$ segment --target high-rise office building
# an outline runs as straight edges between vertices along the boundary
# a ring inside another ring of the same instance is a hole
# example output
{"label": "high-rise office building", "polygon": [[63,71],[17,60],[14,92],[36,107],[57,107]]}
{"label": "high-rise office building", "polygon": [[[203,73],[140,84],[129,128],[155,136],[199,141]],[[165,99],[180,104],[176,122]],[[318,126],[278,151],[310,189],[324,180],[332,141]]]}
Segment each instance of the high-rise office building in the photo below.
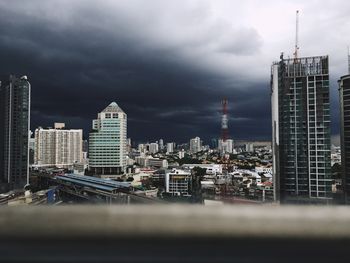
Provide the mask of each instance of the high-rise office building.
{"label": "high-rise office building", "polygon": [[190,152],[192,153],[196,153],[200,151],[201,151],[201,141],[199,137],[196,137],[190,140]]}
{"label": "high-rise office building", "polygon": [[43,166],[63,168],[72,168],[74,163],[81,163],[83,160],[83,144],[82,137],[83,131],[80,129],[64,129],[65,125],[62,123],[55,123],[53,130],[52,128],[44,129],[40,127],[35,130],[35,147],[34,164],[39,166]]}
{"label": "high-rise office building", "polygon": [[4,192],[13,189],[22,189],[25,185],[29,183],[29,147],[30,125],[30,104],[31,86],[25,75],[20,78],[18,78],[12,75],[8,79],[0,82],[0,192]]}
{"label": "high-rise office building", "polygon": [[93,120],[93,128],[89,135],[89,170],[94,175],[117,175],[123,173],[126,167],[127,147],[127,116],[121,108],[113,101],[109,106],[99,113],[97,119]]}
{"label": "high-rise office building", "polygon": [[345,202],[350,204],[350,74],[345,76],[342,76],[338,82],[339,84],[340,105],[341,127],[341,162],[343,178],[343,187]]}
{"label": "high-rise office building", "polygon": [[281,61],[272,64],[271,81],[272,123],[273,136],[272,140],[273,154],[273,167],[275,198],[283,202],[307,202],[331,199],[331,160],[329,85],[328,56],[285,59],[281,56]]}

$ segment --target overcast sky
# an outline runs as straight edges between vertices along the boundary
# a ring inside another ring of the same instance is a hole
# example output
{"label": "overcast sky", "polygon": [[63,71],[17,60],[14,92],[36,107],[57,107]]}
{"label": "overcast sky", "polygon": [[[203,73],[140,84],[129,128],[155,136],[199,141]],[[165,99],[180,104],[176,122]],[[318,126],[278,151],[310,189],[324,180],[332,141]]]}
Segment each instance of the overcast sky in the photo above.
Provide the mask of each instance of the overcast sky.
{"label": "overcast sky", "polygon": [[66,122],[70,128],[83,128],[86,135],[91,127],[91,120],[113,100],[128,114],[128,136],[137,141],[150,141],[162,138],[168,141],[184,142],[197,135],[205,140],[220,136],[220,100],[225,97],[229,99],[230,134],[233,139],[270,139],[271,133],[270,100],[270,67],[272,62],[278,59],[281,51],[292,57],[295,35],[295,10],[300,9],[300,56],[330,55],[332,134],[339,135],[339,120],[337,78],[347,73],[347,46],[350,42],[350,1],[340,0],[319,1],[315,0],[302,1],[254,0],[237,1],[231,0],[194,1],[168,0],[157,0],[93,1],[85,0],[29,1],[0,0],[0,74],[15,73],[19,75],[27,74],[32,86],[32,128],[52,126],[52,122]]}

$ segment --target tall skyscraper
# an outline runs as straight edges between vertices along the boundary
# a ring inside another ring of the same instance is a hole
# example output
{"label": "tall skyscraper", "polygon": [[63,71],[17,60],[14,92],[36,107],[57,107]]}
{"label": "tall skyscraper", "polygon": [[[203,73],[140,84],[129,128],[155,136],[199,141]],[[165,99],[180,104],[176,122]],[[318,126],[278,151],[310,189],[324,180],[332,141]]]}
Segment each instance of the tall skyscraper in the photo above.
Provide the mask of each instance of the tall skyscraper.
{"label": "tall skyscraper", "polygon": [[283,202],[307,202],[325,200],[332,198],[331,187],[330,124],[329,83],[328,56],[284,59],[282,53],[280,62],[273,63],[271,75],[272,128],[273,134],[272,142],[273,152],[273,168],[275,195],[276,200]]}
{"label": "tall skyscraper", "polygon": [[35,165],[44,166],[52,166],[62,168],[68,168],[72,167],[75,162],[80,163],[83,161],[82,142],[83,144],[82,137],[83,131],[80,129],[64,129],[65,125],[60,123],[60,124],[55,123],[55,127],[53,128],[44,129],[40,127],[35,130],[35,150],[34,161]]}
{"label": "tall skyscraper", "polygon": [[346,204],[350,202],[350,74],[348,75],[342,76],[338,82],[339,84],[340,105],[341,127],[341,162],[343,178],[343,188],[345,200]]}
{"label": "tall skyscraper", "polygon": [[22,189],[25,185],[29,183],[29,147],[30,125],[30,100],[31,86],[25,75],[20,78],[18,78],[12,75],[6,80],[0,82],[0,192],[4,192],[13,189]]}
{"label": "tall skyscraper", "polygon": [[126,167],[127,147],[127,116],[121,108],[113,101],[109,106],[99,113],[97,119],[93,120],[93,128],[89,135],[89,170],[94,175],[117,175],[123,173]]}
{"label": "tall skyscraper", "polygon": [[159,149],[161,152],[164,148],[164,141],[165,140],[161,139],[159,141]]}
{"label": "tall skyscraper", "polygon": [[201,141],[199,137],[196,137],[190,140],[190,152],[192,153],[196,153],[200,151],[201,151]]}

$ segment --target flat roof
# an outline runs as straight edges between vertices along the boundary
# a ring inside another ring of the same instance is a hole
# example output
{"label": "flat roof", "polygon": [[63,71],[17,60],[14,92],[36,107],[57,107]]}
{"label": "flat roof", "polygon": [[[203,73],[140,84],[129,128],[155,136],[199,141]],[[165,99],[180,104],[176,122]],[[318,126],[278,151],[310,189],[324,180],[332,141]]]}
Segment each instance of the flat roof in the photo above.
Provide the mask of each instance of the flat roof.
{"label": "flat roof", "polygon": [[85,176],[72,174],[64,174],[66,175],[61,175],[55,176],[55,178],[60,180],[69,182],[77,184],[84,186],[92,187],[97,189],[111,192],[112,191],[122,188],[129,188],[132,184],[128,182],[119,182],[111,180],[98,178],[89,176]]}

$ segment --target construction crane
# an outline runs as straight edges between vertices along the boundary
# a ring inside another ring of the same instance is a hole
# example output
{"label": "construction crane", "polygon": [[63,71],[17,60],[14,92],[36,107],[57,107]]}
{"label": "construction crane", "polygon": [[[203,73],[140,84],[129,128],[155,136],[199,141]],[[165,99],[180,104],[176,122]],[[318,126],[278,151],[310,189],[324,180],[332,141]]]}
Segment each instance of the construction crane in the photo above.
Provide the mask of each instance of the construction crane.
{"label": "construction crane", "polygon": [[296,13],[296,30],[295,43],[294,60],[296,64],[298,58],[299,44],[299,10],[297,10]]}
{"label": "construction crane", "polygon": [[350,74],[350,49],[348,45],[348,74]]}

